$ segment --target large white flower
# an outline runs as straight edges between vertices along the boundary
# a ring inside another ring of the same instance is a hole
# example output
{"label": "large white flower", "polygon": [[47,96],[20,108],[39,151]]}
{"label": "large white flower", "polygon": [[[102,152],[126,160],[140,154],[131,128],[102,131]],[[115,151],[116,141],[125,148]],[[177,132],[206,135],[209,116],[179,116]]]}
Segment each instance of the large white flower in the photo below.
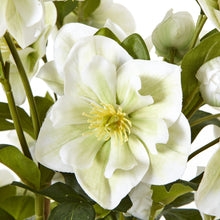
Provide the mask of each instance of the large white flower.
{"label": "large white flower", "polygon": [[220,107],[220,57],[216,57],[216,58],[210,60],[201,66],[196,75],[196,78],[199,80],[200,84],[200,91],[205,102],[210,105],[213,106]]}
{"label": "large white flower", "polygon": [[220,217],[220,208],[219,210],[220,204],[220,169],[219,171],[220,163],[220,159],[219,161],[220,155],[220,148],[219,148],[210,160],[205,170],[203,178],[199,186],[198,190],[195,194],[195,202],[199,210],[204,213],[210,215]]}
{"label": "large white flower", "polygon": [[29,45],[36,41],[40,34],[43,29],[44,19],[43,6],[40,0],[0,0],[0,37],[2,37],[7,29],[9,32],[15,39],[18,43],[20,47],[24,48]]}
{"label": "large white flower", "polygon": [[64,172],[74,172],[79,183],[89,196],[105,208],[111,209],[117,206],[122,198],[126,196],[141,180],[149,184],[164,184],[179,178],[184,171],[190,144],[190,131],[188,122],[181,113],[182,96],[180,78],[180,67],[163,62],[157,62],[141,60],[133,60],[127,52],[114,41],[102,36],[92,36],[76,42],[68,55],[63,71],[65,77],[64,88],[64,95],[52,107],[42,126],[36,146],[36,157],[39,162],[52,169]]}
{"label": "large white flower", "polygon": [[198,1],[207,17],[211,20],[218,30],[220,30],[220,12],[219,7],[220,9],[220,4],[218,0],[198,0]]}

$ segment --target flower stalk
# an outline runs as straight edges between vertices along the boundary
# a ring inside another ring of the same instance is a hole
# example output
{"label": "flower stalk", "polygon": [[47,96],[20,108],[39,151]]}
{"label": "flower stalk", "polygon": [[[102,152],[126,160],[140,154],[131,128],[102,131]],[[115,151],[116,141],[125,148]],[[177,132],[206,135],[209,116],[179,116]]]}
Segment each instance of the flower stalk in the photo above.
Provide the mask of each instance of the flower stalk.
{"label": "flower stalk", "polygon": [[220,117],[220,114],[216,114],[214,115],[210,115],[199,119],[190,123],[191,128],[192,127],[202,123],[206,121]]}
{"label": "flower stalk", "polygon": [[35,101],[33,95],[26,72],[20,58],[13,41],[11,38],[9,33],[7,31],[4,36],[15,62],[21,77],[27,97],[29,103],[32,120],[34,129],[35,138],[37,138],[40,128],[40,122],[39,118]]}

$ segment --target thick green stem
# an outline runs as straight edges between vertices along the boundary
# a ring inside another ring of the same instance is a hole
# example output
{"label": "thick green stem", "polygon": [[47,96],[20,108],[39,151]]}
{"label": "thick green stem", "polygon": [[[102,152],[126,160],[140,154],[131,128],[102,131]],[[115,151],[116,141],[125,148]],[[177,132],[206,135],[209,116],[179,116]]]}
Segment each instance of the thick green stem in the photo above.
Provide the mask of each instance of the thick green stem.
{"label": "thick green stem", "polygon": [[192,127],[202,123],[206,121],[220,117],[220,114],[214,114],[216,115],[211,115],[204,117],[192,122],[193,123],[190,123],[191,128]]}
{"label": "thick green stem", "polygon": [[194,48],[198,39],[200,33],[207,19],[206,15],[202,14],[200,14],[198,18],[197,25],[196,23],[196,28],[191,42],[190,46],[189,50],[190,49]]}
{"label": "thick green stem", "polygon": [[29,148],[24,135],[23,130],[21,125],[20,120],[15,102],[11,88],[11,86],[8,79],[9,73],[9,63],[7,63],[4,67],[3,64],[4,63],[0,52],[0,66],[1,64],[0,73],[0,80],[3,86],[7,99],[10,112],[14,125],[19,141],[24,155],[31,159],[32,159],[32,157],[30,153]]}
{"label": "thick green stem", "polygon": [[45,219],[44,214],[44,202],[45,200],[43,196],[38,194],[35,194],[35,220],[43,220]]}
{"label": "thick green stem", "polygon": [[18,70],[24,87],[27,97],[29,103],[32,120],[34,129],[35,137],[36,139],[38,136],[38,135],[40,128],[40,122],[35,101],[33,95],[26,72],[20,58],[13,41],[11,38],[9,33],[7,31],[4,36],[15,62]]}
{"label": "thick green stem", "polygon": [[190,160],[197,155],[202,152],[216,144],[220,142],[220,137],[219,137],[214,140],[210,142],[204,146],[197,150],[191,154],[189,155],[188,160],[189,161]]}

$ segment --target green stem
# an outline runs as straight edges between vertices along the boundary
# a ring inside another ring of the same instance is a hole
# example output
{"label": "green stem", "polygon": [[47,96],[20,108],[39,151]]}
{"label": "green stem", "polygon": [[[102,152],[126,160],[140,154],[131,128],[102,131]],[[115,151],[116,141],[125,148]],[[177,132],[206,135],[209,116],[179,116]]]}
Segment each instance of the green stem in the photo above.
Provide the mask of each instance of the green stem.
{"label": "green stem", "polygon": [[201,99],[199,100],[198,100],[191,110],[185,115],[188,120],[192,117],[195,113],[204,103],[205,102]]}
{"label": "green stem", "polygon": [[197,155],[202,152],[216,144],[220,142],[220,137],[219,137],[214,140],[210,142],[204,146],[197,150],[191,154],[189,155],[188,160],[189,161],[190,160]]}
{"label": "green stem", "polygon": [[44,197],[42,195],[36,194],[35,195],[35,220],[42,220],[46,219],[44,217]]}
{"label": "green stem", "polygon": [[220,117],[220,114],[214,114],[216,115],[211,115],[204,117],[192,122],[193,123],[190,123],[191,128],[192,127],[202,123],[206,121]]}
{"label": "green stem", "polygon": [[5,66],[3,66],[3,60],[0,52],[0,66],[1,64],[0,73],[0,80],[2,84],[7,98],[9,109],[14,125],[19,141],[24,155],[31,159],[32,159],[32,157],[30,153],[29,148],[24,135],[17,109],[13,95],[11,88],[11,86],[8,79],[10,66],[9,65],[7,62]]}
{"label": "green stem", "polygon": [[119,220],[125,220],[125,218],[122,212],[120,212],[119,215]]}
{"label": "green stem", "polygon": [[200,33],[207,19],[206,15],[202,14],[200,14],[198,18],[197,25],[196,23],[196,28],[191,42],[190,46],[189,50],[190,49],[194,48],[198,39]]}
{"label": "green stem", "polygon": [[26,93],[30,108],[31,115],[34,129],[35,137],[36,139],[38,136],[38,135],[40,128],[40,122],[35,101],[33,95],[26,72],[20,58],[13,41],[11,38],[9,33],[7,31],[4,36],[15,62],[18,70],[20,74],[21,79]]}

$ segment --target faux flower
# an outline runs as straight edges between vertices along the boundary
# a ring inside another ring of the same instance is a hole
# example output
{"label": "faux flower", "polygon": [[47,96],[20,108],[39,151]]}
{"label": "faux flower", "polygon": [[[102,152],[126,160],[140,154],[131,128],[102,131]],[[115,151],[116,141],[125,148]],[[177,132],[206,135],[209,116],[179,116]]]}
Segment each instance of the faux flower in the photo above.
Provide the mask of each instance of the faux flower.
{"label": "faux flower", "polygon": [[149,219],[151,211],[151,208],[153,200],[151,199],[153,191],[151,190],[151,186],[147,184],[145,184],[141,182],[137,186],[133,188],[129,194],[129,196],[133,204],[131,208],[128,210],[128,214],[129,213],[136,217],[140,219],[146,220]]}
{"label": "faux flower", "polygon": [[188,50],[195,30],[195,25],[192,16],[187,12],[178,12],[174,14],[173,14],[172,10],[173,9],[169,10],[161,23],[157,25],[155,29],[152,34],[152,41],[156,49],[156,52],[158,55],[170,60],[171,54],[172,52],[177,62],[178,61],[183,58],[183,57]]}
{"label": "faux flower", "polygon": [[202,9],[208,18],[211,20],[218,30],[220,30],[220,9],[219,11],[220,5],[218,0],[198,0],[199,3],[202,8]]}
{"label": "faux flower", "polygon": [[[94,35],[97,31],[99,30],[90,26],[79,23],[71,23],[63,26],[59,31],[56,36],[54,44],[52,48],[49,43],[50,48],[48,48],[53,50],[53,59],[42,66],[39,72],[38,77],[45,81],[49,87],[59,95],[63,95],[64,89],[64,80],[63,67],[68,55],[75,43],[81,39]],[[108,19],[105,26],[113,31],[121,41],[126,38],[126,34],[115,24]]]}
{"label": "faux flower", "polygon": [[112,209],[118,205],[123,197],[142,181],[149,184],[163,184],[179,179],[185,169],[190,143],[190,130],[188,122],[181,112],[182,95],[180,77],[180,67],[160,61],[156,62],[143,60],[133,60],[127,52],[116,42],[103,36],[93,36],[77,41],[72,48],[63,67],[64,78],[64,94],[51,108],[42,126],[36,145],[36,159],[45,166],[58,171],[75,173],[78,182],[88,195],[103,207],[107,209]]}
{"label": "faux flower", "polygon": [[[109,19],[114,23],[118,25],[121,29],[125,31],[125,33],[129,35],[135,31],[135,21],[130,11],[122,5],[120,4],[114,3],[113,0],[100,0],[100,4],[94,12],[88,17],[82,20],[81,22],[94,27],[99,28],[103,27],[107,20]],[[78,22],[78,17],[75,13],[71,13],[65,17],[64,22],[64,23],[77,22]]]}
{"label": "faux flower", "polygon": [[[25,69],[29,80],[31,80],[35,73],[37,72],[38,68],[39,59],[45,54],[47,37],[50,32],[51,28],[56,22],[56,11],[55,7],[53,3],[44,3],[44,28],[42,32],[37,41],[33,44],[23,49],[20,47],[15,39],[13,39],[17,50],[19,54]],[[8,46],[3,36],[0,39],[0,48],[4,61],[10,62],[10,67],[9,80],[12,87],[13,94],[17,105],[20,105],[24,103],[26,97],[22,82],[15,63]]]}
{"label": "faux flower", "polygon": [[195,194],[195,202],[198,209],[202,212],[209,215],[220,217],[220,208],[219,210],[220,204],[220,169],[219,171],[220,163],[220,159],[219,161],[220,155],[220,147],[214,154],[210,160],[205,170],[204,175],[197,191]]}
{"label": "faux flower", "polygon": [[7,29],[11,35],[12,35],[19,45],[20,47],[24,48],[28,46],[37,40],[43,29],[43,21],[44,19],[43,6],[40,0],[0,0],[0,37],[2,37]]}
{"label": "faux flower", "polygon": [[199,80],[200,84],[200,91],[203,98],[206,103],[212,106],[219,107],[220,107],[220,57],[216,57],[216,58],[210,60],[201,66],[196,75],[196,78]]}

